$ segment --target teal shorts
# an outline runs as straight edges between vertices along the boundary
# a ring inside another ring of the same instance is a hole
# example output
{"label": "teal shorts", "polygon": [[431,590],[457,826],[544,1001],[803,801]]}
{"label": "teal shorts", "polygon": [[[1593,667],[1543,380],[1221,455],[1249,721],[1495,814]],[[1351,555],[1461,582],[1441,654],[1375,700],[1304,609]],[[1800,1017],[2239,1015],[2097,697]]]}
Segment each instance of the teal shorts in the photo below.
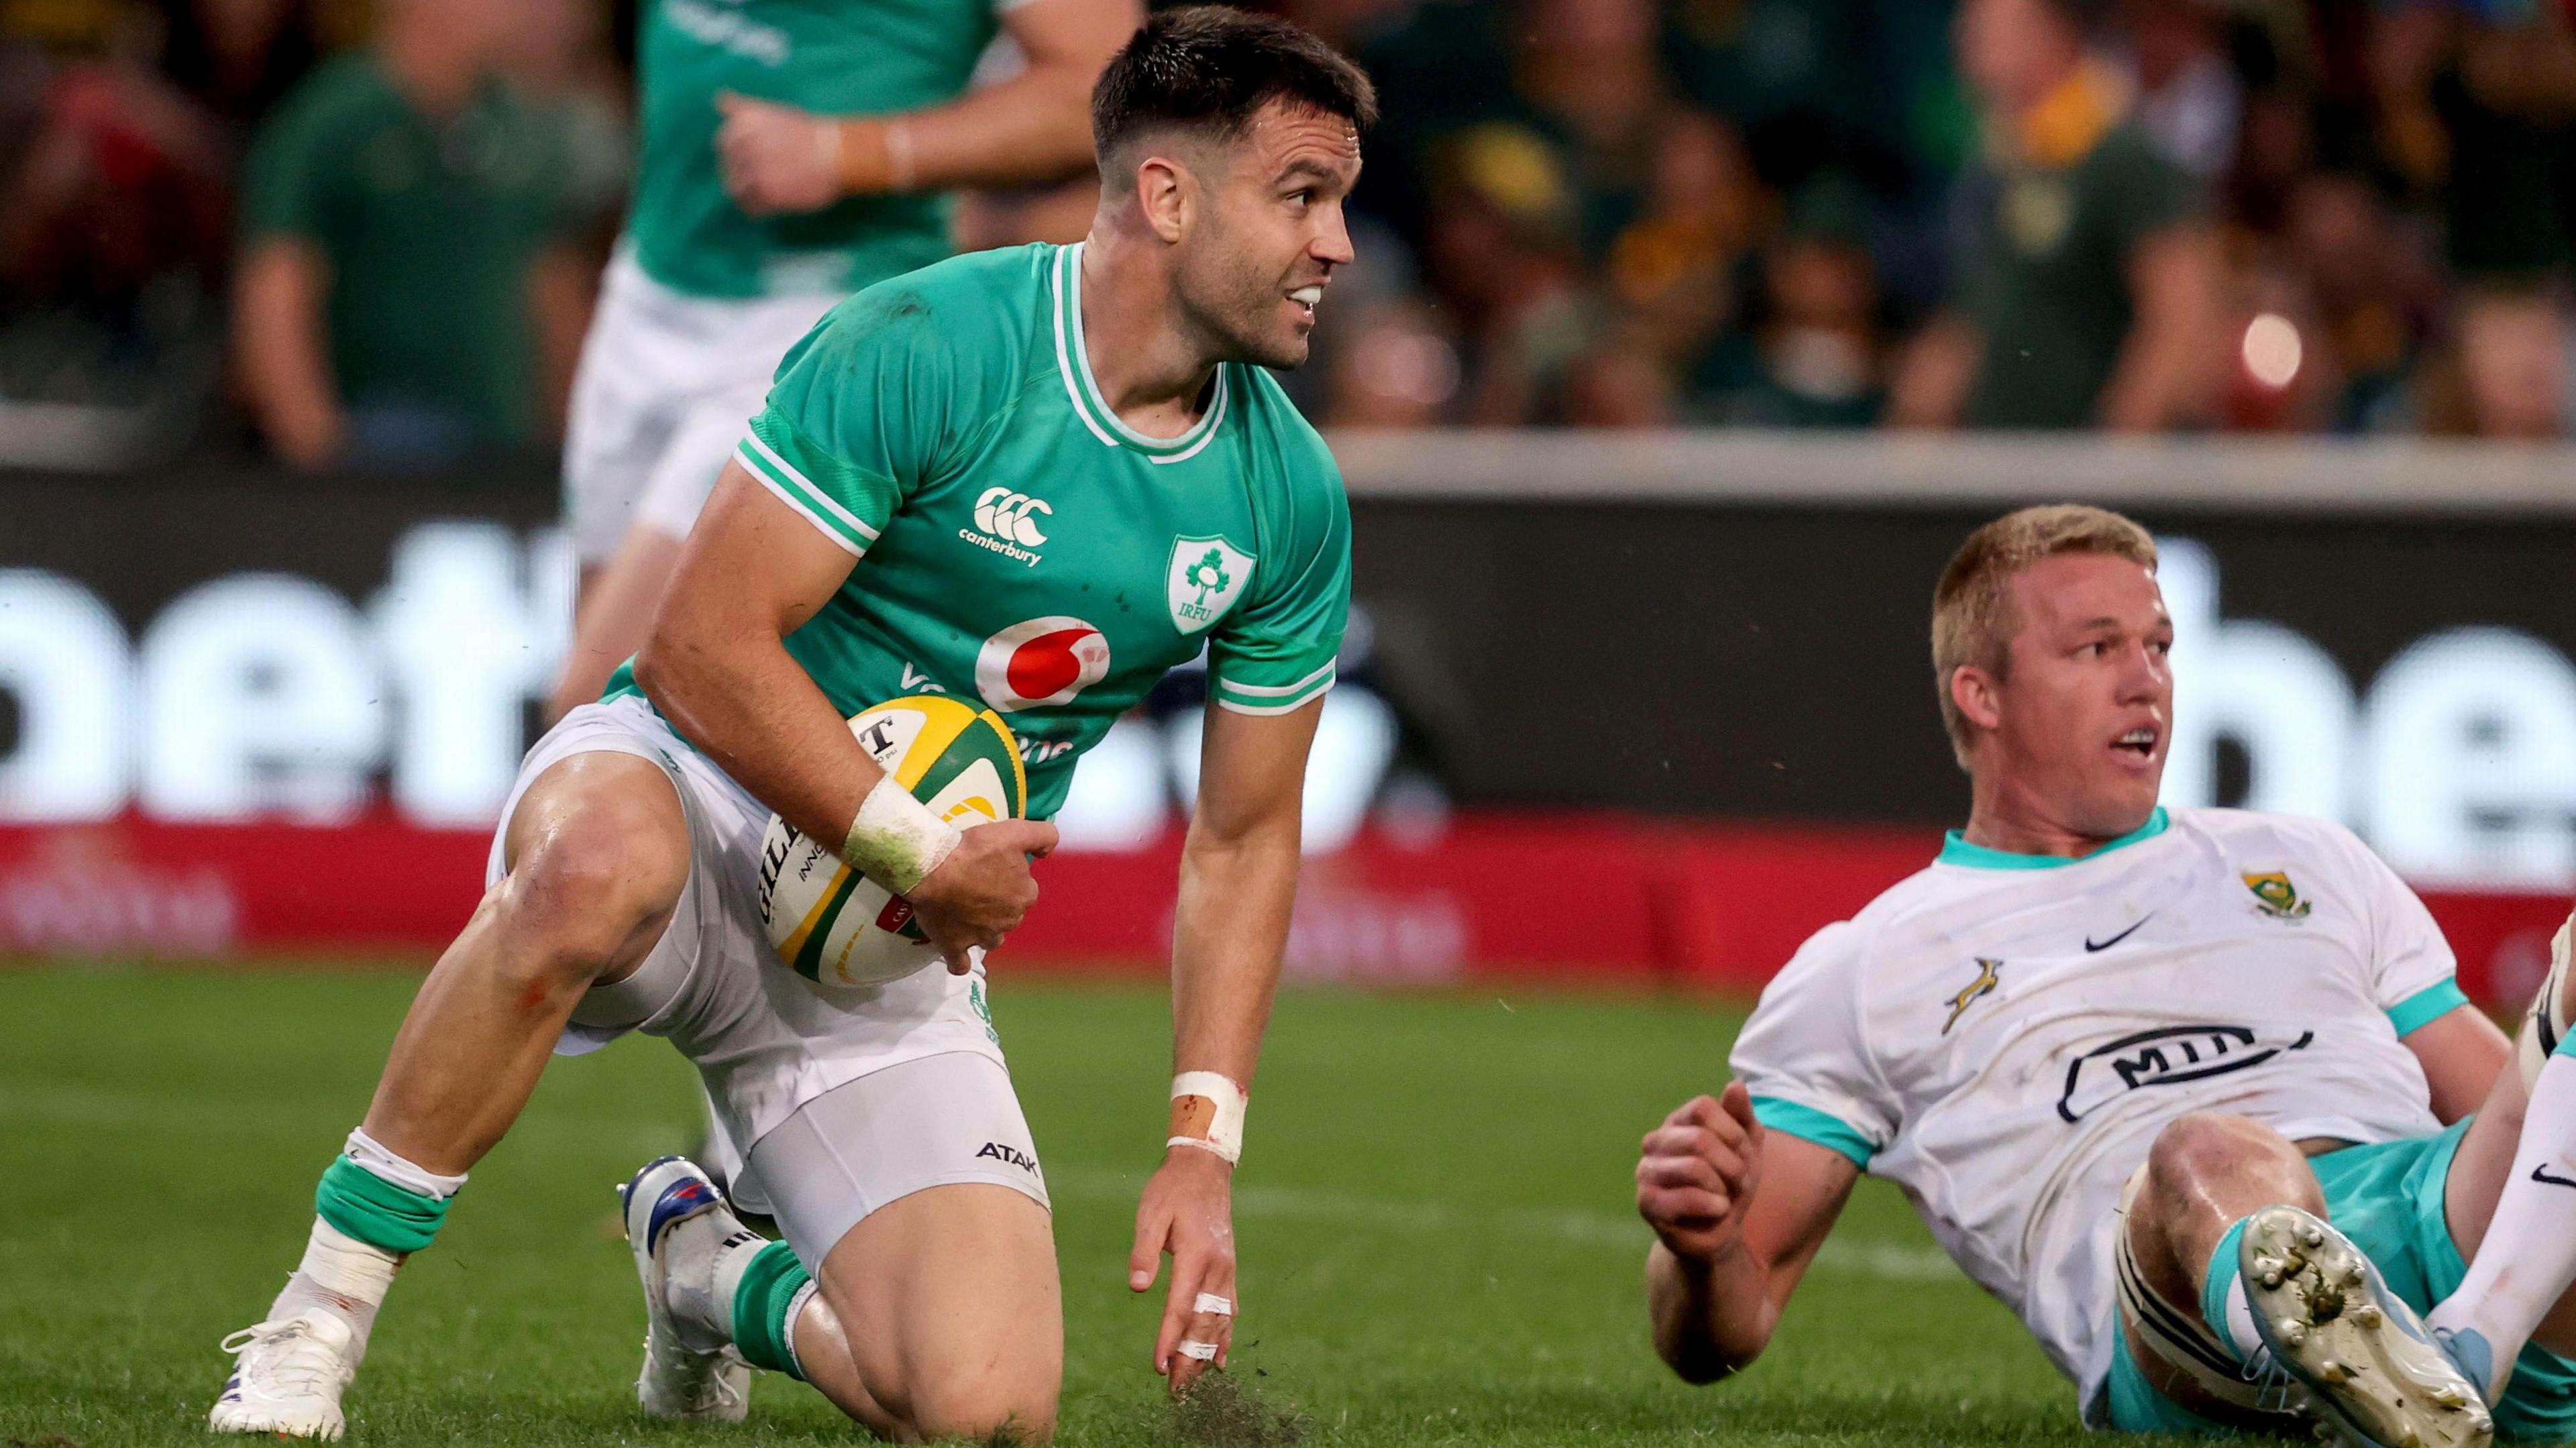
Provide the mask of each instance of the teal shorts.
{"label": "teal shorts", "polygon": [[[2470,1121],[2465,1119],[2436,1134],[2344,1149],[2315,1157],[2311,1163],[2323,1189],[2330,1220],[2372,1259],[2393,1292],[2421,1314],[2457,1289],[2467,1269],[2450,1237],[2445,1216],[2445,1189],[2449,1168]],[[2494,1405],[2499,1437],[2527,1442],[2576,1443],[2576,1363],[2535,1345],[2524,1348],[2502,1401]],[[2169,1401],[2144,1379],[2115,1326],[2114,1355],[2107,1386],[2110,1425],[2117,1431],[2207,1435],[2229,1431]]]}

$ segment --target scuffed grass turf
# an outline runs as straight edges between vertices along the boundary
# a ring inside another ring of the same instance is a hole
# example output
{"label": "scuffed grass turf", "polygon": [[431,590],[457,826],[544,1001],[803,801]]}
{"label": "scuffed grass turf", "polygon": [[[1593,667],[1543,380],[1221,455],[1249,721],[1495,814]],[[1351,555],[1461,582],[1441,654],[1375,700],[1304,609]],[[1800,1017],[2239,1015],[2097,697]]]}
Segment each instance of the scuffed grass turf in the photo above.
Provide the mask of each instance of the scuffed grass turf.
{"label": "scuffed grass turf", "polygon": [[[1167,1001],[1152,988],[1018,983],[1003,969],[994,1003],[1055,1198],[1069,1324],[1062,1444],[1548,1445],[2077,1443],[2072,1394],[2004,1311],[1946,1266],[1894,1191],[1865,1182],[1762,1364],[1728,1385],[1696,1391],[1671,1380],[1647,1347],[1638,1275],[1648,1236],[1629,1205],[1635,1142],[1666,1109],[1718,1081],[1738,1013],[1687,1001],[1505,992],[1389,996],[1293,989],[1280,1001],[1236,1194],[1243,1274],[1234,1399],[1182,1416],[1165,1409],[1147,1361],[1157,1308],[1123,1287],[1135,1189],[1159,1154],[1168,1053]],[[358,1118],[416,978],[405,974],[67,969],[0,972],[0,1444],[208,1443],[200,1424],[228,1365],[215,1342],[259,1314],[302,1248],[315,1177]],[[664,1042],[635,1039],[553,1068],[516,1132],[476,1171],[439,1244],[402,1273],[349,1402],[352,1442],[367,1445],[845,1442],[864,1437],[801,1384],[763,1375],[743,1427],[677,1430],[641,1420],[631,1401],[642,1313],[610,1190],[647,1157],[693,1145],[697,1108],[691,1072]]]}

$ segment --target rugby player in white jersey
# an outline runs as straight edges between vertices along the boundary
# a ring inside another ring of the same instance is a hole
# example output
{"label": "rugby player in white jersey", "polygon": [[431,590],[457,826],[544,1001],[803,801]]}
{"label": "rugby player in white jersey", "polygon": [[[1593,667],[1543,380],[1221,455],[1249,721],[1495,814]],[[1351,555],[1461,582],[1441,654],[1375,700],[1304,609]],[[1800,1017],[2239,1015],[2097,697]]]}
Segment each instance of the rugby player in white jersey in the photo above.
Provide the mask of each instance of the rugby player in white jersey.
{"label": "rugby player in white jersey", "polygon": [[[2349,832],[2329,823],[2236,810],[2158,808],[2174,683],[2150,536],[2117,514],[2068,505],[2016,512],[1975,532],[1940,579],[1931,630],[1942,712],[1973,789],[1970,816],[1927,868],[1809,940],[1767,990],[1731,1053],[1732,1084],[1682,1106],[1646,1137],[1637,1173],[1640,1210],[1658,1234],[1646,1275],[1657,1351],[1686,1380],[1712,1382],[1747,1367],[1760,1353],[1862,1170],[1900,1184],[1954,1262],[2013,1310],[2078,1389],[2087,1425],[2129,1431],[2299,1430],[2301,1413],[2346,1440],[2395,1446],[2576,1439],[2576,1303],[2559,1300],[2576,1265],[2576,1207],[2570,1108],[2538,1109],[2576,1091],[2576,1069],[2549,1056],[2525,1142],[2525,1072],[2507,1069],[2508,1040],[2460,994],[2451,954],[2421,902]],[[2535,1017],[2565,1022],[2564,969],[2554,973]],[[2498,1263],[2546,1258],[2517,1285]]]}

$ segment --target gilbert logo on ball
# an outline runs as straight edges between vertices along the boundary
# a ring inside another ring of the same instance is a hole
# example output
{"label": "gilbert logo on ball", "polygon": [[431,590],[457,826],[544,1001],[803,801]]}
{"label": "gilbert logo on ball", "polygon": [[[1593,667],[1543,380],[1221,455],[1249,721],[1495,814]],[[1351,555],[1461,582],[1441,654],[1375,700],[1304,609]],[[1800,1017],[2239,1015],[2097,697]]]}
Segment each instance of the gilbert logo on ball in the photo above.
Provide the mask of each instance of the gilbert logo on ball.
{"label": "gilbert logo on ball", "polygon": [[[820,984],[870,988],[904,978],[940,960],[912,918],[911,903],[852,870],[838,855],[836,843],[812,839],[773,814],[763,843],[758,901],[765,933],[783,965]],[[1026,776],[1013,732],[997,714],[945,696],[925,694],[901,698],[872,707],[848,721],[853,734],[893,779],[948,822],[962,829],[1001,818],[1025,818]]]}
{"label": "gilbert logo on ball", "polygon": [[1063,705],[1107,674],[1110,664],[1110,646],[1099,629],[1078,617],[1048,616],[1016,623],[994,634],[982,645],[975,667],[977,689],[994,710],[1007,713],[1030,707]]}

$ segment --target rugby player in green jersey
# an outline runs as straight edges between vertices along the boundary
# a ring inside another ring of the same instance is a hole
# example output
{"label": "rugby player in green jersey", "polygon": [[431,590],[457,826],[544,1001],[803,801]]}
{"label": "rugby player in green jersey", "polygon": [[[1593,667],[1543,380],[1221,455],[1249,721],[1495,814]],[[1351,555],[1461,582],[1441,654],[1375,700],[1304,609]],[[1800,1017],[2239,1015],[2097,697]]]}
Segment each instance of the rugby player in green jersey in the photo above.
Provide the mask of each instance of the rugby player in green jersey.
{"label": "rugby player in green jersey", "polygon": [[[640,149],[632,206],[574,377],[564,457],[565,511],[582,577],[576,633],[550,704],[554,716],[596,698],[607,674],[638,647],[680,546],[748,415],[757,410],[781,355],[830,307],[862,287],[948,256],[952,188],[1050,183],[1078,174],[1091,160],[1082,108],[1101,67],[1142,19],[1136,0],[649,0],[638,35]],[[1023,64],[1006,78],[969,92],[970,78],[997,35],[1008,40]]]}
{"label": "rugby player in green jersey", "polygon": [[[467,1172],[510,1126],[552,1050],[583,1050],[630,1029],[668,1038],[699,1066],[718,1120],[786,1238],[772,1244],[742,1228],[710,1178],[679,1157],[647,1164],[624,1194],[650,1325],[639,1399],[657,1417],[739,1419],[752,1364],[800,1376],[869,1428],[896,1437],[1050,1433],[1063,1362],[1060,1294],[1040,1159],[1014,1095],[987,1007],[984,960],[1037,897],[1027,860],[1048,851],[1075,760],[1168,669],[1206,652],[1211,698],[1173,936],[1175,1068],[1166,1156],[1142,1192],[1128,1284],[1144,1293],[1173,1259],[1152,1361],[1178,1391],[1228,1355],[1237,1304],[1229,1187],[1296,886],[1303,773],[1348,610],[1349,520],[1334,462],[1264,369],[1301,363],[1324,289],[1352,253],[1342,214],[1375,100],[1358,71],[1286,21],[1210,6],[1155,17],[1108,66],[1092,98],[1104,194],[1087,242],[964,255],[872,287],[836,308],[790,354],[686,545],[645,649],[600,702],[575,709],[529,753],[493,847],[488,895],[411,1007],[365,1120],[323,1176],[303,1262],[263,1321],[228,1340],[239,1362],[212,1416],[216,1428],[329,1436],[395,1266],[431,1242]],[[947,964],[871,989],[820,984],[778,963],[757,914],[761,841],[772,810],[911,904]],[[843,720],[886,697],[933,691],[1007,716],[1026,760],[1031,819],[954,829],[886,777]]]}

